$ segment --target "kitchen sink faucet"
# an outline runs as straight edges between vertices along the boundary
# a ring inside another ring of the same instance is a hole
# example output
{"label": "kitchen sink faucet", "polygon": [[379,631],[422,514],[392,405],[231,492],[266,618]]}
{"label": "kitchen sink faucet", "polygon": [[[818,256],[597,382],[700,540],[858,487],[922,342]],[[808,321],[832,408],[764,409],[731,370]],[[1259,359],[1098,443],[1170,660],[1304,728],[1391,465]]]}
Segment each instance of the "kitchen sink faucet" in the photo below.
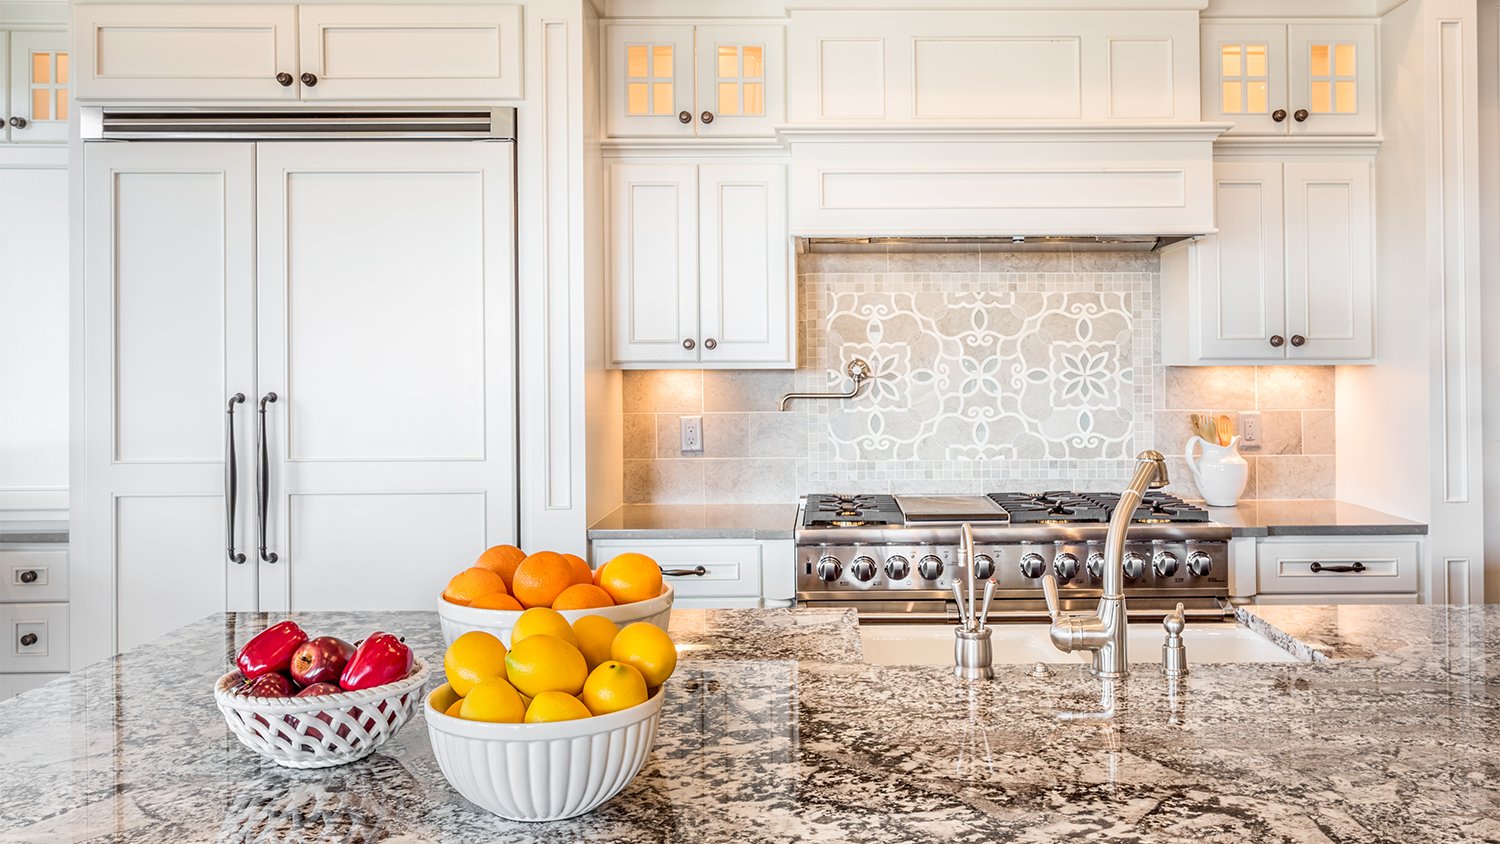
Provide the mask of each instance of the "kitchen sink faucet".
{"label": "kitchen sink faucet", "polygon": [[1071,615],[1060,613],[1057,580],[1051,572],[1045,576],[1042,584],[1049,613],[1053,620],[1048,635],[1057,648],[1065,652],[1088,650],[1094,652],[1092,672],[1101,679],[1110,680],[1122,678],[1128,674],[1127,641],[1127,617],[1125,604],[1123,562],[1127,532],[1136,509],[1146,489],[1164,487],[1169,481],[1164,455],[1151,449],[1137,455],[1137,468],[1126,490],[1122,493],[1109,521],[1104,551],[1103,594],[1094,614]]}

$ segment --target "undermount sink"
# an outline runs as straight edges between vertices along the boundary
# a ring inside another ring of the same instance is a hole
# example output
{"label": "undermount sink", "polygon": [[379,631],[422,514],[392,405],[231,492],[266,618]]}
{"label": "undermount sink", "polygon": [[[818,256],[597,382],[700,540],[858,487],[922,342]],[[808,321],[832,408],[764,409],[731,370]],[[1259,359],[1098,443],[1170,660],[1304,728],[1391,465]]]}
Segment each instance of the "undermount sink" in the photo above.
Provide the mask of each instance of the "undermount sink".
{"label": "undermount sink", "polygon": [[[865,662],[878,665],[933,665],[952,664],[954,659],[954,626],[935,624],[872,624],[860,626]],[[1299,661],[1295,656],[1253,631],[1235,623],[1189,624],[1183,633],[1189,665],[1217,663],[1282,663]],[[1044,624],[1000,624],[992,627],[993,664],[1088,663],[1093,656],[1087,651],[1068,653],[1057,650],[1048,637],[1048,626]],[[1164,634],[1161,623],[1142,623],[1128,625],[1128,653],[1131,663],[1160,663]]]}

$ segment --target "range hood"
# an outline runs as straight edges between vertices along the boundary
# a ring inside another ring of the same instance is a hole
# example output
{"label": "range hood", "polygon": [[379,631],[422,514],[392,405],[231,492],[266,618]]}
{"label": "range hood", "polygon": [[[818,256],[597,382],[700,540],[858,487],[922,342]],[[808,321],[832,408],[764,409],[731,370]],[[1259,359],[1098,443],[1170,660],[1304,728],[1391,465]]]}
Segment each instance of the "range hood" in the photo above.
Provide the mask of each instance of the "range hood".
{"label": "range hood", "polygon": [[830,252],[877,252],[894,251],[927,252],[951,251],[956,248],[978,246],[987,252],[1152,252],[1189,238],[1185,235],[1059,236],[1017,236],[1000,236],[945,237],[941,236],[847,237],[810,237],[800,239],[799,251],[811,253]]}

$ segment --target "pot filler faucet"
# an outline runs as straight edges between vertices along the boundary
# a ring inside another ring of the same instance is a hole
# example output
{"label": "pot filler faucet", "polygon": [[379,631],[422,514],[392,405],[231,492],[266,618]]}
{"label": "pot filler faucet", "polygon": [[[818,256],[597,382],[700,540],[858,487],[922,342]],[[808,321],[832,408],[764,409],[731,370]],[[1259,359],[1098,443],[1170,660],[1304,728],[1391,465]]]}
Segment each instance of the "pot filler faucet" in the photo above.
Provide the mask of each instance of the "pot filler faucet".
{"label": "pot filler faucet", "polygon": [[1126,535],[1134,513],[1146,489],[1164,487],[1169,481],[1164,456],[1156,450],[1146,450],[1137,455],[1137,467],[1128,487],[1122,494],[1114,509],[1108,526],[1104,553],[1103,594],[1094,614],[1064,615],[1059,611],[1057,579],[1049,572],[1042,583],[1048,610],[1053,620],[1048,633],[1052,642],[1060,651],[1071,652],[1081,650],[1094,651],[1092,673],[1105,680],[1124,678],[1128,673],[1127,646],[1127,618],[1125,605],[1123,561]]}

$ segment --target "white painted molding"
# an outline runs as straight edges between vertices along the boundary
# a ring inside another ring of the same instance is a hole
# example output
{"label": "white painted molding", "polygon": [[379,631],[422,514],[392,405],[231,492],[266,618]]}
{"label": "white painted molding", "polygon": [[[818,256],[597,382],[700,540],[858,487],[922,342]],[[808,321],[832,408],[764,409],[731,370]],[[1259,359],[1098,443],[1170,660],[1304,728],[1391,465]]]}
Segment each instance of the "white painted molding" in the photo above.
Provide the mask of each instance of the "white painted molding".
{"label": "white painted molding", "polygon": [[1214,141],[1233,124],[1226,123],[1109,121],[1094,122],[951,124],[924,123],[832,124],[789,124],[777,127],[777,135],[792,144],[799,142],[828,142],[886,144],[892,143],[1014,141],[1040,142],[1159,141]]}

